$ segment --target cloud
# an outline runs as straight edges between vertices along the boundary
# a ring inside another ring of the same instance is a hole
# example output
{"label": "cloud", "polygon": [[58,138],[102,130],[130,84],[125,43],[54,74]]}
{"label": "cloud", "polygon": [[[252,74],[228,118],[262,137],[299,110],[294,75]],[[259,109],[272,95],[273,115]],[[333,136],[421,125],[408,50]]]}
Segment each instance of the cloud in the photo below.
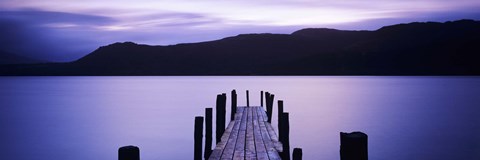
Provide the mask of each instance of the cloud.
{"label": "cloud", "polygon": [[[79,57],[89,50],[84,47],[99,45],[92,38],[81,36],[86,32],[90,32],[87,27],[105,25],[116,21],[107,17],[87,15],[58,12],[54,12],[35,10],[20,10],[18,11],[0,11],[0,41],[3,50],[25,56],[40,59],[47,59],[57,61],[67,61]],[[63,29],[69,26],[73,28],[68,30]],[[59,26],[63,23],[63,27]]]}
{"label": "cloud", "polygon": [[374,30],[386,25],[416,21],[444,21],[468,18],[473,19],[479,19],[480,0],[460,0],[456,1],[442,0],[366,0],[362,1],[352,0],[339,1],[335,0],[306,0],[242,1],[238,0],[226,1],[217,1],[213,0],[197,1],[176,0],[172,1],[142,0],[135,1],[121,0],[89,0],[75,1],[53,0],[24,0],[20,2],[12,0],[0,1],[0,49],[34,58],[44,58],[55,61],[67,61],[74,60],[94,50],[99,46],[121,41],[133,41],[139,43],[157,45],[163,45],[213,40],[244,33],[289,33],[302,28],[331,28],[357,30]]}

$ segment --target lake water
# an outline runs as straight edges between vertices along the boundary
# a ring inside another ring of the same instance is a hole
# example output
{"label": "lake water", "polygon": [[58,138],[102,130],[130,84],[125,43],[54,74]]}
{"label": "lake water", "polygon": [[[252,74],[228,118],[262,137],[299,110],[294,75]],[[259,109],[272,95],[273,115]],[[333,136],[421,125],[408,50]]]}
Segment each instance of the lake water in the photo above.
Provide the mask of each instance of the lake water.
{"label": "lake water", "polygon": [[[177,159],[193,159],[193,138],[194,116],[203,115],[205,107],[214,107],[216,94],[224,92],[228,93],[227,104],[230,103],[230,89],[237,89],[239,105],[245,105],[245,90],[250,89],[250,105],[258,105],[260,101],[260,90],[269,91],[275,94],[275,98],[284,100],[285,111],[290,113],[290,133],[291,148],[303,147],[304,159],[318,159],[339,160],[339,132],[363,131],[368,134],[369,158],[373,160],[423,160],[427,159],[444,160],[469,160],[480,159],[480,77],[325,77],[0,77],[0,154],[2,160],[117,160],[117,148],[123,146],[132,144],[140,147],[142,160]],[[276,115],[272,122],[276,129]],[[230,112],[227,106],[227,120]]]}

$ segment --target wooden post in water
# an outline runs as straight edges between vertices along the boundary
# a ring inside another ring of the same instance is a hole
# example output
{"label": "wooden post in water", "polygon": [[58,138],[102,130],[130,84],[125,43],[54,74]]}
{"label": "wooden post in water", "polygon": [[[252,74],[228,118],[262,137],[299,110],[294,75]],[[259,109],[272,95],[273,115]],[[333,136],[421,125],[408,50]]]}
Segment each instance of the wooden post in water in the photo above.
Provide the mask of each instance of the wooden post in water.
{"label": "wooden post in water", "polygon": [[205,129],[206,127],[205,136],[205,145],[204,158],[207,159],[208,159],[212,151],[212,115],[212,108],[206,108],[205,111]]}
{"label": "wooden post in water", "polygon": [[118,160],[140,160],[140,152],[138,147],[129,145],[131,146],[128,146],[120,147],[118,151]]}
{"label": "wooden post in water", "polygon": [[303,155],[302,150],[301,148],[294,148],[292,155],[292,159],[295,160],[302,160],[302,153]]}
{"label": "wooden post in water", "polygon": [[[279,120],[281,115],[282,117],[283,109],[283,100],[278,100],[277,104],[278,102],[278,117],[277,117]],[[278,127],[280,128],[280,123],[278,123]]]}
{"label": "wooden post in water", "polygon": [[340,150],[340,159],[343,160],[368,160],[368,148],[367,141],[368,143],[368,138],[367,134],[360,132],[356,132],[348,133],[340,132],[340,139],[341,143]]}
{"label": "wooden post in water", "polygon": [[194,137],[194,159],[197,160],[202,160],[202,149],[203,125],[203,117],[199,116],[196,116],[195,119]]}
{"label": "wooden post in water", "polygon": [[271,123],[272,116],[273,110],[274,94],[270,94],[269,97],[269,104],[267,106],[267,114],[268,122]]}
{"label": "wooden post in water", "polygon": [[247,106],[247,107],[251,106],[249,104],[249,92],[250,91],[246,90],[246,94]]}
{"label": "wooden post in water", "polygon": [[232,99],[231,97],[231,121],[233,121],[234,120],[237,108],[237,95],[235,90],[232,90],[231,95]]}
{"label": "wooden post in water", "polygon": [[261,102],[260,106],[263,107],[263,93],[264,95],[263,91],[261,91],[260,98],[261,98]]}
{"label": "wooden post in water", "polygon": [[280,119],[279,118],[279,123],[281,127],[279,129],[279,139],[283,146],[283,151],[281,154],[281,156],[282,160],[290,160],[290,154],[289,135],[289,113],[287,112],[283,113],[282,112]]}
{"label": "wooden post in water", "polygon": [[225,123],[226,105],[225,103],[226,99],[226,95],[224,94],[219,94],[218,96],[217,94],[216,105],[216,144],[220,142],[221,141],[221,137],[223,134],[225,130]]}
{"label": "wooden post in water", "polygon": [[267,121],[270,122],[268,118],[268,116],[272,108],[270,108],[270,102],[271,96],[269,92],[265,92],[265,96],[266,110],[265,109],[267,116]]}

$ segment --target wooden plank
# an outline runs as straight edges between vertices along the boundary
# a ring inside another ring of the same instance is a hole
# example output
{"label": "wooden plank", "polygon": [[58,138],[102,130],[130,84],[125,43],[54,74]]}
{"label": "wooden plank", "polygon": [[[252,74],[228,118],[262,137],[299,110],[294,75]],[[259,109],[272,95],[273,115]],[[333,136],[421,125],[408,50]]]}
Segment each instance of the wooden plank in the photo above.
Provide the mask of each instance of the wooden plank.
{"label": "wooden plank", "polygon": [[253,122],[252,111],[253,111],[251,107],[247,107],[247,114],[248,112],[247,119],[247,123],[246,138],[245,155],[245,159],[248,160],[256,160],[256,154],[255,147],[254,136],[253,129],[254,131]]}
{"label": "wooden plank", "polygon": [[266,151],[265,145],[263,141],[262,135],[261,133],[259,124],[257,110],[258,112],[258,107],[252,107],[253,127],[254,127],[253,131],[254,135],[255,148],[257,157],[258,160],[267,160],[269,159]]}
{"label": "wooden plank", "polygon": [[235,160],[244,160],[245,158],[245,144],[247,125],[247,109],[244,108],[246,107],[240,107],[245,110],[242,111],[244,111],[242,116],[240,125],[239,132],[237,139],[237,144],[236,142],[235,150],[233,158]]}
{"label": "wooden plank", "polygon": [[238,107],[234,120],[228,126],[223,134],[220,142],[216,146],[209,159],[213,160],[224,159],[234,159],[242,160],[246,159],[253,160],[259,159],[264,160],[280,160],[279,152],[282,152],[282,144],[278,140],[277,136],[271,124],[267,122],[267,117],[265,112],[262,107]]}
{"label": "wooden plank", "polygon": [[275,148],[278,152],[282,152],[283,151],[283,147],[282,144],[279,140],[273,128],[270,123],[266,122],[264,122],[266,126],[267,130],[268,134],[269,132],[270,138]]}
{"label": "wooden plank", "polygon": [[233,128],[231,132],[228,140],[223,152],[221,156],[221,159],[232,159],[234,154],[235,148],[235,144],[236,144],[240,126],[241,120],[241,118],[244,112],[243,113],[243,109],[242,109],[238,111],[237,112],[234,117],[235,118],[233,122],[235,123]]}
{"label": "wooden plank", "polygon": [[261,108],[261,112],[257,112],[261,115],[259,116],[263,116],[261,117],[265,120],[263,121],[268,121],[268,118],[266,113],[264,109],[263,111],[263,108]]}
{"label": "wooden plank", "polygon": [[268,132],[265,124],[266,118],[265,120],[263,115],[262,117],[263,108],[259,107],[257,112],[259,123],[261,134],[265,145],[266,151],[270,160],[279,160],[281,159],[279,154],[277,150],[275,148]]}
{"label": "wooden plank", "polygon": [[212,152],[209,158],[209,160],[216,160],[220,159],[220,158],[227,143],[230,135],[230,133],[234,126],[235,122],[233,121],[231,122],[230,122],[227,128],[221,138],[221,141],[217,144],[215,148]]}

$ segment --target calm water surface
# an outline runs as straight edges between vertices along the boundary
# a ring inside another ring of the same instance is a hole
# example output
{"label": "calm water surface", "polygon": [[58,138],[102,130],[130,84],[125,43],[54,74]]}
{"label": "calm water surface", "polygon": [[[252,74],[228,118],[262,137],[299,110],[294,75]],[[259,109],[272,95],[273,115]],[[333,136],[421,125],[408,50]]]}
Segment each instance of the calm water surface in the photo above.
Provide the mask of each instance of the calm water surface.
{"label": "calm water surface", "polygon": [[[373,160],[423,160],[427,159],[446,160],[471,160],[480,159],[480,77],[0,77],[0,151],[1,159],[10,160],[116,160],[118,147],[132,144],[140,147],[142,160],[177,159],[193,159],[193,129],[194,115],[204,115],[204,107],[214,107],[216,94],[236,89],[239,94],[239,105],[245,105],[245,90],[250,89],[251,104],[260,104],[259,90],[265,90],[275,93],[275,98],[284,100],[286,111],[290,112],[291,139],[291,148],[303,147],[304,159],[318,159],[339,160],[339,131],[363,131],[369,135],[369,157]],[[276,127],[276,116],[272,123]]]}

